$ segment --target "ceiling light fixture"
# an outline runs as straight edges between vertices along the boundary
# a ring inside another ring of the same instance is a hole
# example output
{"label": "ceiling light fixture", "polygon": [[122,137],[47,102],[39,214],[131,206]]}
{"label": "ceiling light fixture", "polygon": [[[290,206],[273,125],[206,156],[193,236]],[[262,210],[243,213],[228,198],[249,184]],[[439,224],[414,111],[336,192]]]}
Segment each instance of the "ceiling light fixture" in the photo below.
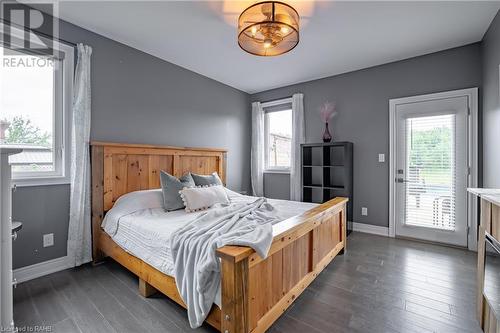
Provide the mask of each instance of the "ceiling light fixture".
{"label": "ceiling light fixture", "polygon": [[289,5],[282,2],[274,1],[265,1],[254,4],[243,11],[239,17],[238,22],[238,44],[242,49],[251,54],[261,56],[274,56],[283,54],[293,49],[299,42],[299,16],[296,10]]}

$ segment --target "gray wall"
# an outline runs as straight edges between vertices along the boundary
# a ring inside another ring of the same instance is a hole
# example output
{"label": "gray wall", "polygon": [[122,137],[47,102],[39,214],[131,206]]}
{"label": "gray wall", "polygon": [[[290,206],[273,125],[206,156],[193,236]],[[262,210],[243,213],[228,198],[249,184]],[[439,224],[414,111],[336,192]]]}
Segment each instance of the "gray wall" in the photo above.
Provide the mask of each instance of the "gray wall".
{"label": "gray wall", "polygon": [[290,178],[288,174],[278,173],[264,173],[264,190],[265,196],[270,198],[279,199],[289,200],[290,196]]}
{"label": "gray wall", "polygon": [[[51,186],[18,187],[13,194],[13,216],[14,220],[23,221],[23,228],[18,234],[18,239],[13,242],[13,262],[14,268],[22,267],[67,255],[66,253],[69,212],[70,190],[69,185],[55,185]],[[42,235],[47,233],[54,233],[54,246],[45,248],[42,247]]]}
{"label": "gray wall", "polygon": [[[354,216],[352,221],[381,226],[388,226],[388,204],[389,188],[388,181],[389,117],[388,104],[390,99],[429,93],[481,86],[481,67],[480,44],[477,43],[462,47],[357,71],[335,76],[285,87],[251,95],[251,101],[267,101],[287,97],[297,92],[304,93],[306,133],[306,143],[321,142],[323,127],[318,114],[318,107],[327,100],[337,102],[338,115],[333,121],[333,136],[335,141],[352,141],[354,145]],[[266,196],[281,195],[288,192],[289,180],[287,176],[269,174],[264,177]],[[386,163],[378,163],[378,153],[386,153]],[[368,207],[368,216],[361,216],[361,207]]]}
{"label": "gray wall", "polygon": [[[183,146],[228,148],[228,167],[227,182],[229,189],[249,191],[250,121],[249,95],[240,91],[137,50],[62,21],[60,28],[60,38],[74,43],[83,42],[93,47],[92,62],[92,140]],[[69,185],[19,188],[13,195],[13,218],[24,223],[23,229],[13,247],[14,254],[13,265],[17,268],[66,255],[66,247],[69,211]],[[42,235],[46,233],[54,233],[55,247],[42,248]]]}
{"label": "gray wall", "polygon": [[483,187],[500,188],[500,151],[499,147],[500,139],[500,94],[499,90],[500,60],[500,11],[496,16],[485,36],[482,43],[482,50],[483,100]]}

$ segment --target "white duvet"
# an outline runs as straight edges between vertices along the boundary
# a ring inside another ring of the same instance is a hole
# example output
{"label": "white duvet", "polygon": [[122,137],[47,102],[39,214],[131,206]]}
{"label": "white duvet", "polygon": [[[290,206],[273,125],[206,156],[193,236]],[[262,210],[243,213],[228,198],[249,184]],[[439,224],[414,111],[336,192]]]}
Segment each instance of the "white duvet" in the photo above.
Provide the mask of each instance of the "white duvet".
{"label": "white duvet", "polygon": [[[129,253],[139,258],[167,275],[174,276],[174,262],[170,247],[172,235],[187,224],[206,212],[206,211],[188,213],[182,210],[167,212],[162,208],[162,193],[160,189],[156,190],[137,191],[129,193],[119,198],[112,209],[106,215],[102,224],[103,228],[119,246]],[[283,220],[302,213],[316,206],[316,204],[280,200],[268,199],[269,203],[275,208],[279,217]],[[231,203],[255,203],[256,197],[242,195],[226,189]],[[220,306],[220,292],[217,293],[214,303]]]}

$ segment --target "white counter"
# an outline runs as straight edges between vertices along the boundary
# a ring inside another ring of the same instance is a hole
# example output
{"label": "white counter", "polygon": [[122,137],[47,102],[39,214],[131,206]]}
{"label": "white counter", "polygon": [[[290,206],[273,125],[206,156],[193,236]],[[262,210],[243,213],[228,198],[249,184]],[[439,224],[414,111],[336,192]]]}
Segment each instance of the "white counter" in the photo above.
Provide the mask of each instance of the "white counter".
{"label": "white counter", "polygon": [[1,241],[0,264],[0,289],[1,301],[0,318],[0,328],[4,331],[10,332],[14,328],[13,317],[12,278],[12,230],[11,207],[12,203],[11,198],[12,193],[11,172],[11,168],[8,162],[8,156],[19,153],[23,150],[21,149],[0,146],[0,235]]}
{"label": "white counter", "polygon": [[500,189],[477,188],[476,188],[467,188],[468,192],[476,195],[481,198],[486,200],[498,206],[500,206]]}

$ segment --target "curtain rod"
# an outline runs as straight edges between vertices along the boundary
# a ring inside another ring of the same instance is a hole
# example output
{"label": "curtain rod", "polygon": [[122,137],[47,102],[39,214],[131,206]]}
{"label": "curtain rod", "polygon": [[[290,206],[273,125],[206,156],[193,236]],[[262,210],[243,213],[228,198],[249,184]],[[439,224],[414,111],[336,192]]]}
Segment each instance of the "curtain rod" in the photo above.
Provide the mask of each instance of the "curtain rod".
{"label": "curtain rod", "polygon": [[273,103],[279,104],[289,102],[291,102],[292,96],[286,96],[288,97],[283,97],[281,98],[264,101],[260,101],[261,105],[268,104],[275,104]]}

